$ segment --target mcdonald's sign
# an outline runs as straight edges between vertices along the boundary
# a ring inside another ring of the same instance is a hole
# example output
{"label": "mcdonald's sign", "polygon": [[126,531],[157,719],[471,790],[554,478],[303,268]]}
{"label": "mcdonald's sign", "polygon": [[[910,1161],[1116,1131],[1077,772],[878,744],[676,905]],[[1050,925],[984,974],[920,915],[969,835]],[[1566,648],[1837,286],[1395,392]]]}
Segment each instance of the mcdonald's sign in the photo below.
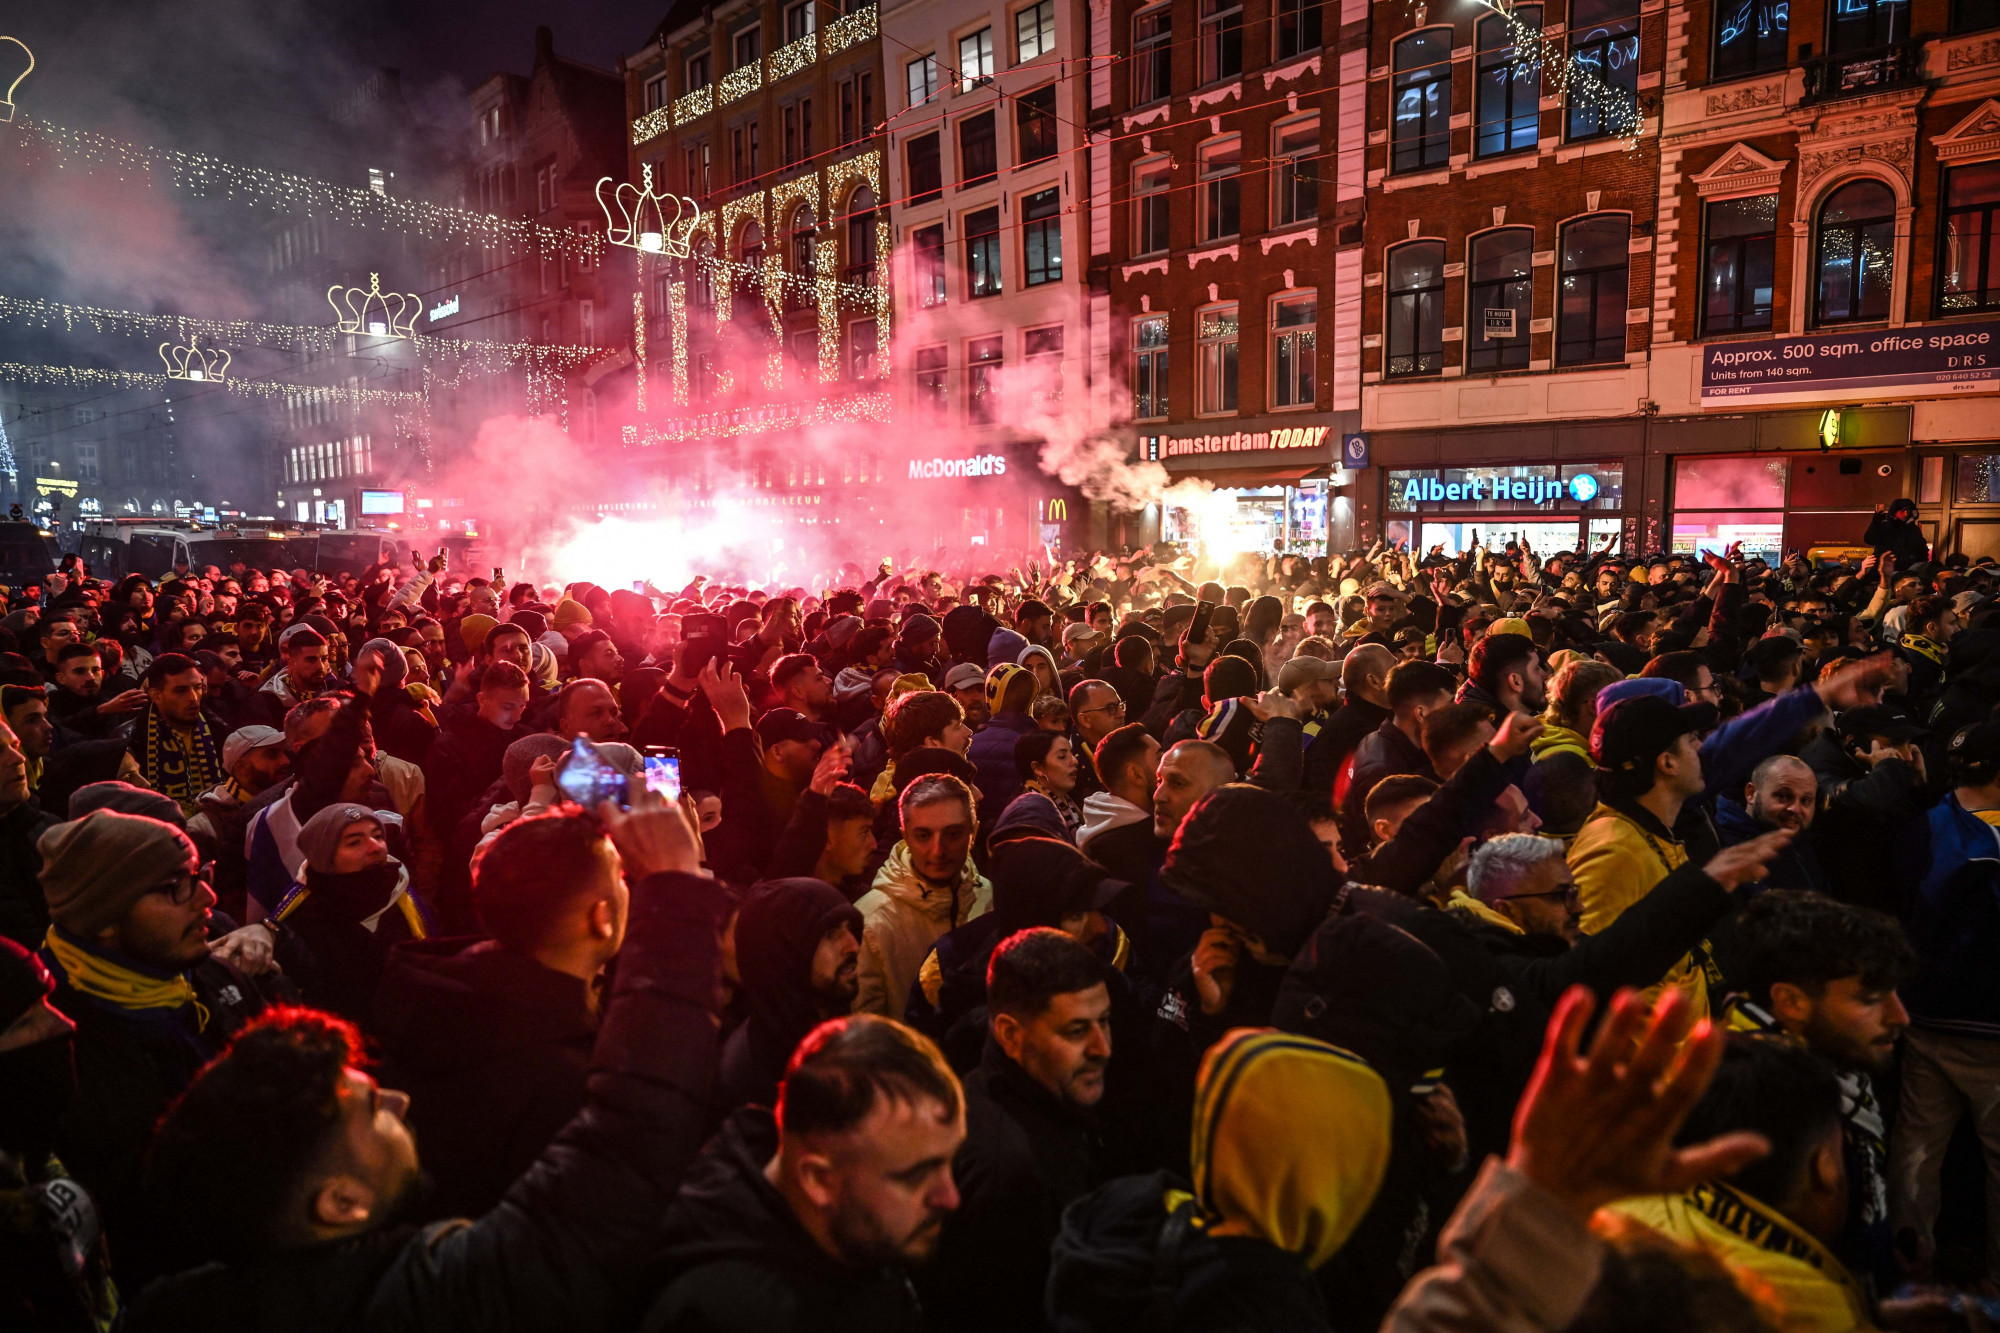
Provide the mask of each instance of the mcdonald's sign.
{"label": "mcdonald's sign", "polygon": [[1067,507],[1065,497],[1056,497],[1046,501],[1044,521],[1051,522],[1062,522],[1067,520]]}

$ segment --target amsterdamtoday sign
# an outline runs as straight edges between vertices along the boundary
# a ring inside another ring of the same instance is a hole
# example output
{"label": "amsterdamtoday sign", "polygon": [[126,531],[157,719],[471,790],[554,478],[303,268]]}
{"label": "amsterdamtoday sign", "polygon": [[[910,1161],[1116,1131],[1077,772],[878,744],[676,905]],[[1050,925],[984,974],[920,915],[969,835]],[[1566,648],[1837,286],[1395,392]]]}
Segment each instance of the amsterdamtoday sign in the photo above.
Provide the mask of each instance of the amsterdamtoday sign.
{"label": "amsterdamtoday sign", "polygon": [[1881,396],[1885,391],[1947,394],[2000,391],[2000,320],[1920,325],[1896,329],[1713,343],[1704,347],[1699,398],[1704,407],[1750,404],[1807,403]]}
{"label": "amsterdamtoday sign", "polygon": [[1331,427],[1320,425],[1251,432],[1239,432],[1182,437],[1165,437],[1160,441],[1159,456],[1169,458],[1189,455],[1317,448],[1326,445]]}

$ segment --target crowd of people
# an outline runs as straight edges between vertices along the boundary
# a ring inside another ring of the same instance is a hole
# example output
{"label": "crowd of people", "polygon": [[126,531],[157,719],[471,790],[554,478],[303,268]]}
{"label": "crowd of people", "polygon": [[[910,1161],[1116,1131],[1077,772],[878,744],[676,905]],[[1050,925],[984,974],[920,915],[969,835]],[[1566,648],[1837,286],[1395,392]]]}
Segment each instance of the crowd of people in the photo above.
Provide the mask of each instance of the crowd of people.
{"label": "crowd of people", "polygon": [[2000,565],[1930,556],[1905,501],[1877,517],[1863,562],[1483,547],[1239,558],[1197,583],[1193,557],[1168,547],[990,571],[968,559],[832,569],[811,589],[699,578],[677,592],[445,576],[443,563],[338,576],[236,567],[102,581],[80,562],[9,594],[0,654],[0,1319],[6,1329],[1061,1330],[1805,1330],[1986,1328],[2000,1252]]}

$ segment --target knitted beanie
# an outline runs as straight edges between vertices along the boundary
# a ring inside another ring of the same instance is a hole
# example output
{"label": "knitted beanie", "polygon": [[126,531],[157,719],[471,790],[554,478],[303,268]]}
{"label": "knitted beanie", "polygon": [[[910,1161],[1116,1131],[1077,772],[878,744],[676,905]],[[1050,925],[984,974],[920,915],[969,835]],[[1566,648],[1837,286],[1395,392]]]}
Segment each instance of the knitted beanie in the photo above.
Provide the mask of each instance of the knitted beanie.
{"label": "knitted beanie", "polygon": [[469,654],[477,655],[490,632],[494,629],[498,622],[492,617],[484,614],[471,614],[462,618],[459,627],[461,640]]}
{"label": "knitted beanie", "polygon": [[555,609],[551,626],[559,630],[572,625],[589,625],[594,623],[592,614],[583,604],[570,598],[563,598]]}
{"label": "knitted beanie", "polygon": [[164,821],[100,808],[82,818],[55,825],[43,833],[36,846],[43,861],[41,885],[53,922],[71,934],[86,940],[119,923],[137,901],[175,875],[192,872],[198,864],[196,849],[185,833]]}

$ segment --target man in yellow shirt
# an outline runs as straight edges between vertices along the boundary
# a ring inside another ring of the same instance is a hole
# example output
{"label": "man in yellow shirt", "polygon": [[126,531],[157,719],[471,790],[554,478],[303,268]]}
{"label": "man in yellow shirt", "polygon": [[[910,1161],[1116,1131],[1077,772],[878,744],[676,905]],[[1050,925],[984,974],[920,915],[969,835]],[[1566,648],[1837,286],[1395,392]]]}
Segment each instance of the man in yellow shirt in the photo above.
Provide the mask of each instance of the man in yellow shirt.
{"label": "man in yellow shirt", "polygon": [[[1570,846],[1568,860],[1582,906],[1580,929],[1587,935],[1599,933],[1689,858],[1672,831],[1684,803],[1704,790],[1698,734],[1715,723],[1717,711],[1712,704],[1675,705],[1656,695],[1639,695],[1618,700],[1598,714],[1591,736],[1592,755],[1599,767],[1599,803]],[[1651,1000],[1668,985],[1687,991],[1699,1018],[1709,1011],[1705,972],[1709,964],[1706,941],[1678,962],[1646,997]]]}

